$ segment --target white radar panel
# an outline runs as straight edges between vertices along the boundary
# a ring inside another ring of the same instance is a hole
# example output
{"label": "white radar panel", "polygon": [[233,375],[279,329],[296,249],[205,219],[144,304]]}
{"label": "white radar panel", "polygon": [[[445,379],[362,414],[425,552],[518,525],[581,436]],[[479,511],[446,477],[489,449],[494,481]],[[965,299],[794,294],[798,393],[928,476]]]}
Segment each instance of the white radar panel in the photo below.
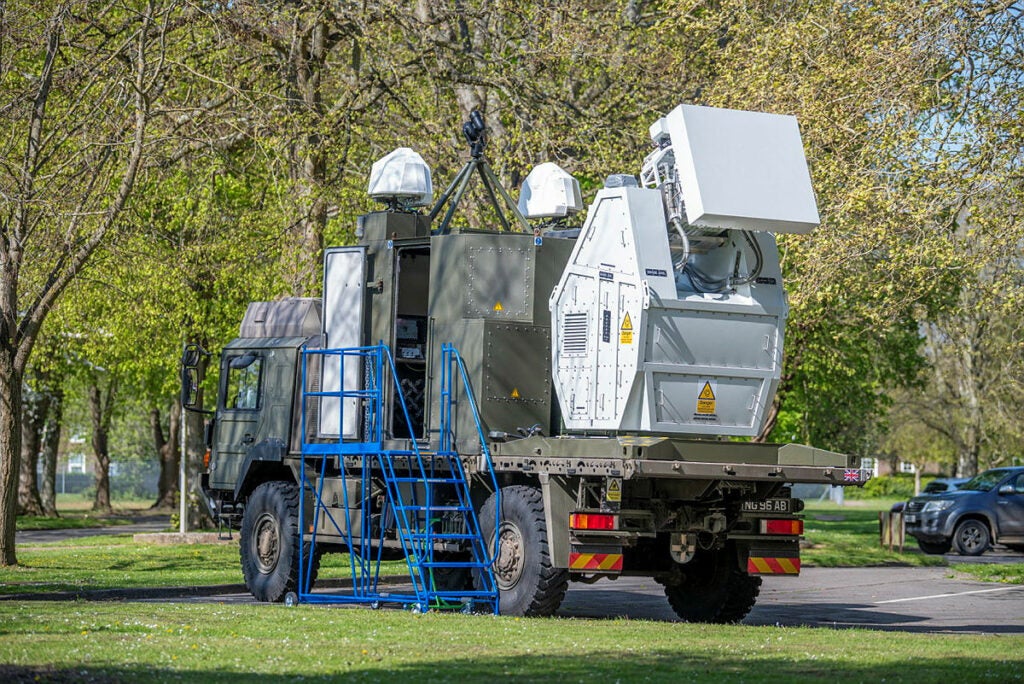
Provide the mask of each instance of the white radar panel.
{"label": "white radar panel", "polygon": [[652,136],[667,133],[671,141],[688,222],[695,226],[775,232],[807,233],[819,224],[819,217],[796,118],[792,116],[687,105],[680,105],[651,128]]}

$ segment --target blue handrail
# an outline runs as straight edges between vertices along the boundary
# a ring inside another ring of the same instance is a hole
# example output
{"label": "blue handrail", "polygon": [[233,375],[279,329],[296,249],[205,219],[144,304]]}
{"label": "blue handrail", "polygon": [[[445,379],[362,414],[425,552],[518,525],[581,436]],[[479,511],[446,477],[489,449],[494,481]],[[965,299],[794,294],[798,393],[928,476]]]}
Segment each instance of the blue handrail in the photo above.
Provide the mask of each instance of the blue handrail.
{"label": "blue handrail", "polygon": [[501,489],[498,482],[490,451],[486,439],[477,404],[462,357],[454,345],[445,342],[442,346],[442,364],[443,368],[442,381],[441,449],[454,451],[453,434],[450,423],[452,406],[454,399],[451,395],[451,368],[453,363],[457,367],[469,404],[479,439],[482,456],[490,477],[495,499],[495,513],[494,536],[492,543],[491,555],[488,559],[488,564],[493,566],[498,554],[501,507]]}
{"label": "blue handrail", "polygon": [[[369,347],[303,350],[301,372],[303,388],[308,388],[308,362],[310,358],[337,359],[339,389],[303,391],[301,405],[302,455],[320,457],[317,487],[311,487],[305,465],[301,470],[301,488],[312,493],[317,520],[308,525],[304,506],[300,506],[299,600],[311,602],[365,602],[396,601],[424,609],[460,595],[464,599],[484,599],[498,612],[498,592],[492,567],[497,555],[500,503],[496,506],[493,546],[488,550],[473,508],[463,462],[455,448],[452,418],[455,402],[452,367],[458,367],[479,436],[483,460],[498,498],[500,491],[482,425],[463,361],[452,345],[442,345],[441,447],[426,466],[415,438],[411,438],[406,449],[384,449],[384,374],[390,371],[395,401],[410,435],[414,435],[411,418],[391,351],[384,343]],[[332,530],[332,535],[347,541],[353,584],[353,596],[312,594],[310,590],[319,529]],[[404,552],[414,595],[383,594],[378,591],[387,513],[395,515],[395,529]],[[310,442],[307,410],[309,398],[336,398],[338,405],[337,442]],[[483,591],[439,591],[433,578],[433,568],[474,568],[482,577]],[[344,508],[344,529],[323,501],[324,482],[332,477],[327,470],[329,461],[335,463],[342,483],[341,497]],[[371,503],[372,470],[380,469],[386,486],[386,502],[381,508],[380,538],[373,553]],[[360,531],[354,535],[346,462],[361,469]],[[435,561],[435,543],[470,544],[472,561]],[[352,440],[345,437],[345,412],[352,399],[362,406],[364,422]],[[462,517],[463,531],[433,528],[443,510]],[[345,389],[346,363],[359,363],[363,382],[356,389]],[[434,500],[435,486],[453,487],[457,501],[441,506]],[[437,475],[436,460],[445,464],[447,476]]]}

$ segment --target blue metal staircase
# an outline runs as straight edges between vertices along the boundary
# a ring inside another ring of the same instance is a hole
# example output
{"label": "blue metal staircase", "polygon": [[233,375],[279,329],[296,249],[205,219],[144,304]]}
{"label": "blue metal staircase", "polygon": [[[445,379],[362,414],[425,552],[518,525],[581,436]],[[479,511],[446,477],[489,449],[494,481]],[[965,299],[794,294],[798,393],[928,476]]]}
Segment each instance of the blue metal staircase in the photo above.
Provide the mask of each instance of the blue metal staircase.
{"label": "blue metal staircase", "polygon": [[[494,546],[483,539],[464,463],[457,452],[453,420],[458,404],[459,386],[472,413],[482,449],[477,474],[488,479],[489,488],[500,493],[478,411],[461,357],[452,345],[442,345],[439,436],[435,451],[423,451],[415,439],[386,442],[384,426],[385,389],[391,388],[392,406],[399,407],[411,435],[411,422],[389,347],[382,344],[370,347],[302,351],[302,406],[303,462],[300,485],[313,503],[312,520],[308,520],[304,506],[299,509],[299,528],[302,532],[298,602],[323,603],[403,604],[421,612],[432,609],[489,609],[497,615],[499,611],[497,586],[493,572]],[[318,552],[318,536],[341,540],[349,551],[352,590],[346,594],[311,592],[312,567]],[[338,435],[344,435],[346,404],[355,404],[362,420],[359,440],[309,441],[307,402],[333,398],[339,405]],[[380,571],[386,541],[392,529],[404,553],[411,591],[386,592],[381,585]],[[358,364],[362,387],[310,391],[307,376],[311,359],[320,364],[321,374],[327,363],[337,363],[338,378],[344,379],[347,364]],[[324,490],[328,480],[340,481],[341,499],[325,502]],[[466,579],[472,575],[474,587],[469,589]],[[380,483],[385,485],[381,502]],[[357,492],[358,502],[349,500]]]}

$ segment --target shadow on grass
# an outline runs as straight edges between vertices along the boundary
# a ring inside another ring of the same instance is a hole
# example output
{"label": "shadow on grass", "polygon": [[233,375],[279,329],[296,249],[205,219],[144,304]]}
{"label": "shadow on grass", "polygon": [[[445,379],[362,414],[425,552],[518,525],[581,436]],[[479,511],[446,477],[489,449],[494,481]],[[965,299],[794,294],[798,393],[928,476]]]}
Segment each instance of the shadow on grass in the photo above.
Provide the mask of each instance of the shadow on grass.
{"label": "shadow on grass", "polygon": [[[40,666],[0,665],[0,678],[5,682],[73,682],[122,683],[176,681],[201,682],[359,681],[444,682],[491,682],[498,680],[565,683],[569,681],[604,682],[662,681],[745,682],[833,681],[838,678],[870,682],[893,680],[904,682],[971,681],[1015,681],[1021,678],[1021,656],[1013,654],[1001,661],[937,657],[909,657],[889,663],[869,664],[818,657],[809,653],[805,658],[773,652],[769,643],[763,655],[731,656],[727,648],[719,655],[661,651],[640,655],[611,652],[586,653],[576,656],[526,655],[378,665],[355,653],[349,661],[337,657],[332,664],[315,669],[267,673],[161,667],[132,666],[110,667],[84,665],[71,668]],[[257,666],[262,659],[253,657]],[[857,647],[851,642],[851,652]]]}

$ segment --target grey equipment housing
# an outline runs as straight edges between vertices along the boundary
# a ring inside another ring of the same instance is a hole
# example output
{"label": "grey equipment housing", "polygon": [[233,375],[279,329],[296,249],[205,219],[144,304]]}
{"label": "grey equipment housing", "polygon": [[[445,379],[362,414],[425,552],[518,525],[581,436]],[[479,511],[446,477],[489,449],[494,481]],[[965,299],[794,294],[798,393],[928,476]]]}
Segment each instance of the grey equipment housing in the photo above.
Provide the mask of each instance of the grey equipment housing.
{"label": "grey equipment housing", "polygon": [[652,138],[660,147],[645,160],[640,189],[616,178],[598,193],[568,264],[552,296],[553,378],[567,430],[575,432],[622,432],[755,437],[762,428],[781,376],[784,324],[788,312],[775,239],[768,230],[805,232],[819,221],[797,124],[793,117],[683,105],[651,127]]}

